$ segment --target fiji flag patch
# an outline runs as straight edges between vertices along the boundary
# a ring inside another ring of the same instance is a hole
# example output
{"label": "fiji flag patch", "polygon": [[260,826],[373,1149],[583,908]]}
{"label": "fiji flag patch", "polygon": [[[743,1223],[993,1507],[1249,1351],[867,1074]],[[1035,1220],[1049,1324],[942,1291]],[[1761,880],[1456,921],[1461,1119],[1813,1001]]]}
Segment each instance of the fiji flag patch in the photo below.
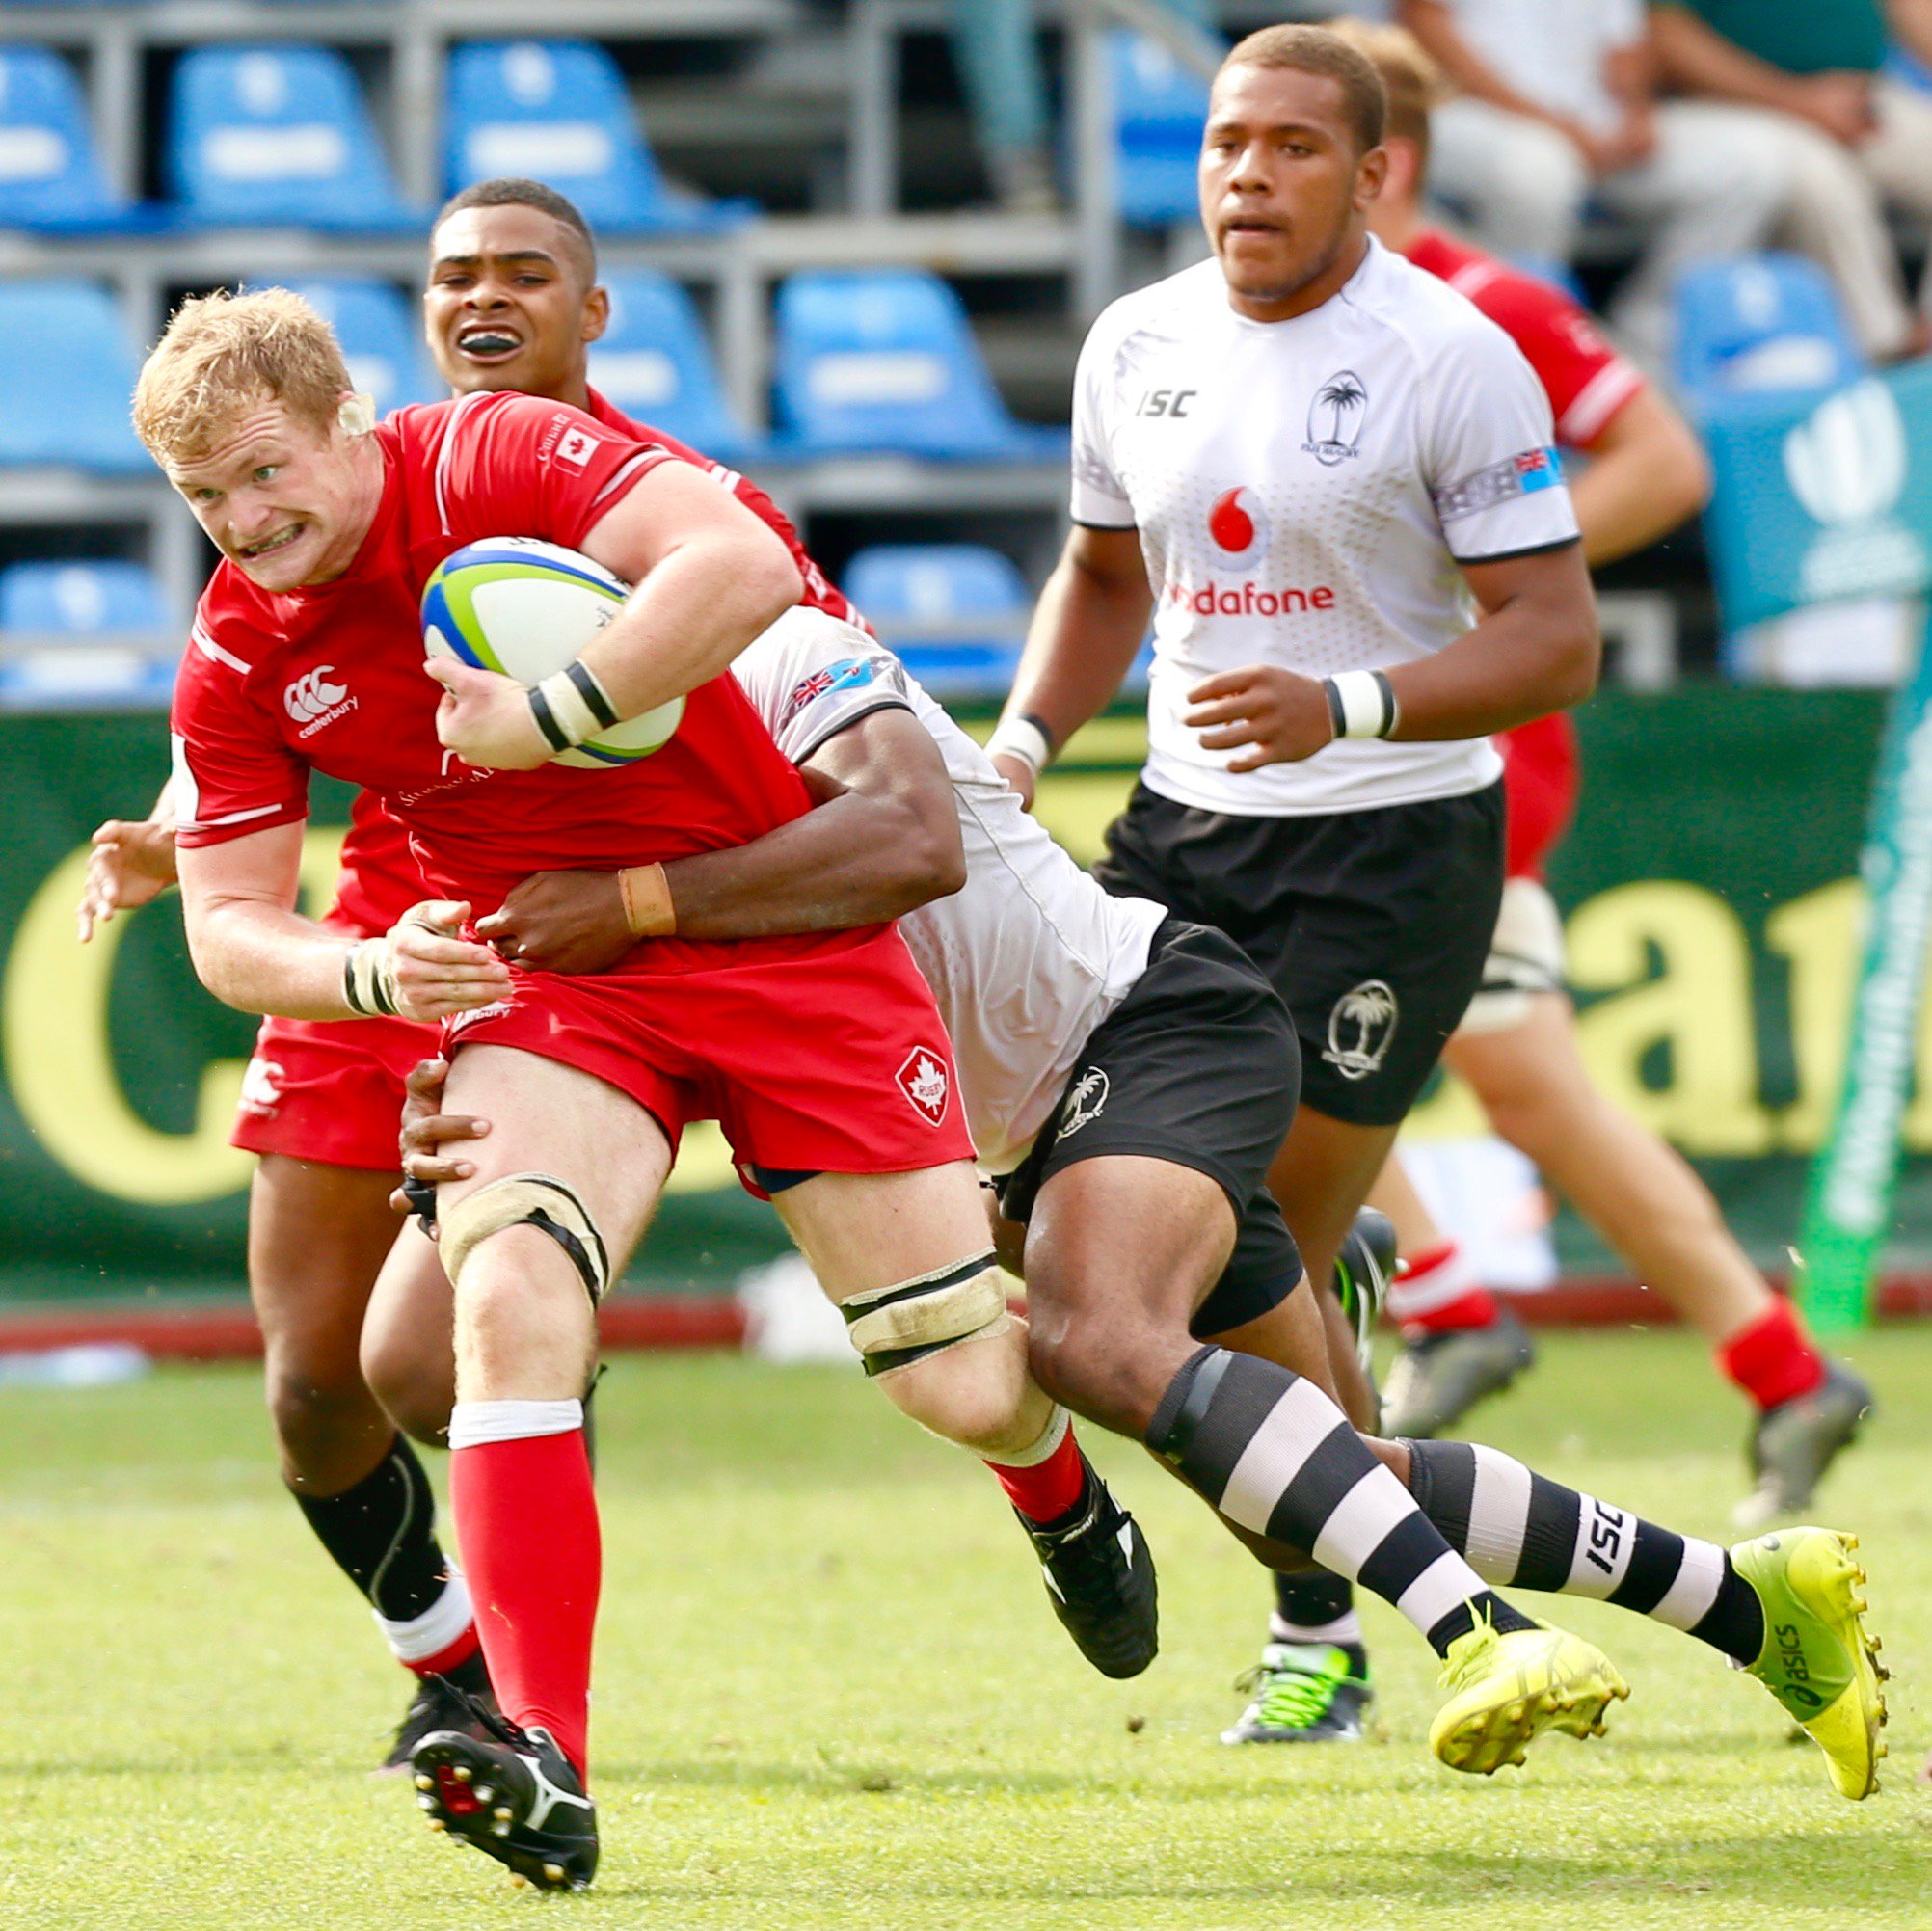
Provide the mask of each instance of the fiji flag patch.
{"label": "fiji flag patch", "polygon": [[1516,497],[1560,486],[1563,478],[1559,454],[1554,448],[1544,447],[1515,454],[1462,478],[1434,495],[1437,516],[1444,523],[1483,511]]}
{"label": "fiji flag patch", "polygon": [[1526,494],[1554,486],[1562,481],[1560,460],[1556,449],[1547,447],[1520,453],[1513,459],[1522,491]]}

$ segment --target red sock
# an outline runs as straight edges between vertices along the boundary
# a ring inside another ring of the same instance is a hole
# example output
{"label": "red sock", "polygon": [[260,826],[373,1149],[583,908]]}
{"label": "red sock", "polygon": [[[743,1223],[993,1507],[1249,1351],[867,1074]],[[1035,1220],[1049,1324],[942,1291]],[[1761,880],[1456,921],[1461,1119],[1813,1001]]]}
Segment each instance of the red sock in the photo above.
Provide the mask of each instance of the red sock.
{"label": "red sock", "polygon": [[1431,1335],[1495,1325],[1500,1312],[1492,1295],[1475,1277],[1458,1244],[1450,1240],[1409,1258],[1399,1277],[1389,1285],[1388,1306],[1406,1340],[1412,1341]]}
{"label": "red sock", "polygon": [[1047,1522],[1069,1513],[1081,1499],[1086,1484],[1086,1462],[1069,1425],[1064,1427],[1058,1444],[1041,1462],[1023,1467],[990,1462],[986,1462],[1015,1508],[1033,1522]]}
{"label": "red sock", "polygon": [[1763,1410],[1815,1389],[1827,1378],[1825,1361],[1806,1333],[1794,1307],[1784,1297],[1774,1297],[1772,1307],[1715,1351],[1723,1372]]}
{"label": "red sock", "polygon": [[585,1772],[591,1651],[601,1577],[601,1538],[584,1436],[580,1430],[465,1446],[451,1452],[450,1472],[452,1511],[494,1690],[504,1715],[523,1726],[539,1725],[548,1730],[581,1777]]}

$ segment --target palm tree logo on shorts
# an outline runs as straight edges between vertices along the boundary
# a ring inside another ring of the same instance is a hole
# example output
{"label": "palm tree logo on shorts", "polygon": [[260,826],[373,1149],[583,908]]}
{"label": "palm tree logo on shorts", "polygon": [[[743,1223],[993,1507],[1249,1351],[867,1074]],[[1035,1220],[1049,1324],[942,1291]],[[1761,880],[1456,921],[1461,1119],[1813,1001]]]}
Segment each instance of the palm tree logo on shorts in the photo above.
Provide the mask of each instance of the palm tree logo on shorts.
{"label": "palm tree logo on shorts", "polygon": [[1386,982],[1370,979],[1343,994],[1332,1008],[1328,1029],[1328,1043],[1322,1057],[1350,1081],[1363,1079],[1380,1068],[1393,1039],[1399,1015],[1398,1001]]}
{"label": "palm tree logo on shorts", "polygon": [[1307,422],[1307,440],[1302,446],[1327,468],[1358,454],[1368,391],[1360,377],[1350,369],[1337,371],[1320,386],[1311,403]]}
{"label": "palm tree logo on shorts", "polygon": [[1087,1067],[1068,1091],[1067,1110],[1057,1131],[1056,1139],[1063,1139],[1090,1122],[1103,1109],[1110,1093],[1110,1082],[1105,1070],[1097,1065]]}

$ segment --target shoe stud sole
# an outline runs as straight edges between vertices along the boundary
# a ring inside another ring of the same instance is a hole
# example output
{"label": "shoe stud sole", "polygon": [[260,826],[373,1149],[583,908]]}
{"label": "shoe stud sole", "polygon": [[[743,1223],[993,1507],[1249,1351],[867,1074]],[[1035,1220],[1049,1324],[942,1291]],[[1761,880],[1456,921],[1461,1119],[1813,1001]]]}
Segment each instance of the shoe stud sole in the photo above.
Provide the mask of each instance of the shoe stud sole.
{"label": "shoe stud sole", "polygon": [[427,1774],[419,1773],[415,1776],[415,1785],[420,1791],[428,1791],[434,1788],[434,1779]]}

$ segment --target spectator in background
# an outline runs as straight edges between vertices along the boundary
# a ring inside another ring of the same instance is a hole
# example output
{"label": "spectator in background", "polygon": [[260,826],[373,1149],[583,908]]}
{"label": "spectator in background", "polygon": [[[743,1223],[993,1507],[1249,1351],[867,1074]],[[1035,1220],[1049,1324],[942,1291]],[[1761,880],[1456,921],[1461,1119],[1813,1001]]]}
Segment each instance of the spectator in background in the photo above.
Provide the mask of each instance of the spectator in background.
{"label": "spectator in background", "polygon": [[1794,193],[1787,231],[1794,244],[1820,261],[1835,279],[1857,336],[1867,353],[1881,362],[1924,352],[1932,343],[1922,288],[1917,310],[1909,301],[1884,209],[1888,201],[1922,219],[1932,217],[1932,94],[1883,71],[1889,38],[1923,63],[1932,64],[1932,0],[1668,0],[1652,9],[1653,35],[1661,82],[1696,98],[1768,110],[1780,119],[1794,171]]}
{"label": "spectator in background", "polygon": [[[1060,206],[1045,80],[1037,52],[1034,0],[951,0],[951,30],[953,46],[981,155],[999,206],[1012,213],[1052,213]],[[1214,30],[1208,0],[1157,0],[1163,10],[1205,36]]]}
{"label": "spectator in background", "polygon": [[1656,359],[1665,345],[1670,284],[1685,266],[1760,247],[1786,210],[1791,189],[1790,145],[1783,122],[1754,108],[1704,100],[1654,100],[1643,0],[1401,0],[1395,12],[1460,92],[1435,114],[1434,186],[1462,213],[1479,244],[1507,257],[1561,264],[1570,260],[1589,201],[1649,231],[1643,256],[1610,313],[1638,351]]}

